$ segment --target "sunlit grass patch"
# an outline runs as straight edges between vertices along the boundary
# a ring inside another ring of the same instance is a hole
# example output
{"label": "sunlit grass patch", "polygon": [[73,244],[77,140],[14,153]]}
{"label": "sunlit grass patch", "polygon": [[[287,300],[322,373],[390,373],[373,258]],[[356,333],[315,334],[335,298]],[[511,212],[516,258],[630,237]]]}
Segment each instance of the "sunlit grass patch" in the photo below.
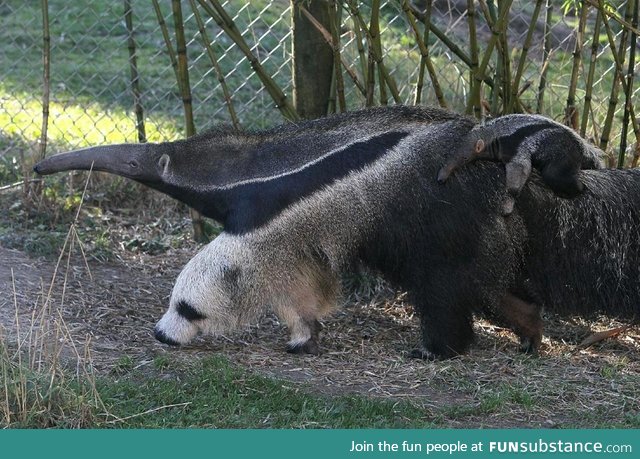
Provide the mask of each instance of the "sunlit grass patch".
{"label": "sunlit grass patch", "polygon": [[[68,104],[58,101],[52,101],[49,110],[49,118],[48,139],[53,145],[62,146],[68,145],[72,142],[71,146],[78,147],[101,144],[129,142],[137,142],[138,138],[133,114],[124,110],[105,109],[96,103],[84,105]],[[8,136],[21,138],[30,143],[35,143],[41,134],[42,114],[42,103],[25,95],[11,95],[0,87],[0,97],[3,109],[0,113],[0,131]],[[179,121],[164,117],[154,117],[145,119],[145,128],[148,141],[155,142],[180,138],[182,134],[177,127],[183,124]]]}

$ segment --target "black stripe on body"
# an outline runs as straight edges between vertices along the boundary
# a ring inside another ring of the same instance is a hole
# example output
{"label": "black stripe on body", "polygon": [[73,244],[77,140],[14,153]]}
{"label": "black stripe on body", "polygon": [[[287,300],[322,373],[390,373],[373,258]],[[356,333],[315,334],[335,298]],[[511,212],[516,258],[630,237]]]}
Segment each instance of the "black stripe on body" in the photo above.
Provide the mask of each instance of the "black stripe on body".
{"label": "black stripe on body", "polygon": [[177,313],[184,318],[189,321],[194,321],[201,320],[207,317],[199,312],[188,303],[183,300],[178,303],[177,308]]}
{"label": "black stripe on body", "polygon": [[[519,149],[521,144],[530,136],[546,129],[557,129],[557,126],[548,123],[542,124],[529,124],[517,129],[512,133],[508,135],[496,135],[486,148],[494,158],[507,162],[515,156]],[[493,130],[498,130],[491,126],[487,125],[484,129]]]}
{"label": "black stripe on body", "polygon": [[[229,210],[225,223],[225,232],[239,234],[248,232],[269,222],[289,206],[355,171],[363,169],[383,156],[410,133],[397,131],[385,133],[350,145],[327,156],[295,172],[271,179],[266,179],[240,185],[218,192],[222,194],[230,193],[225,198],[236,205]],[[314,148],[314,145],[300,145],[300,148]]]}

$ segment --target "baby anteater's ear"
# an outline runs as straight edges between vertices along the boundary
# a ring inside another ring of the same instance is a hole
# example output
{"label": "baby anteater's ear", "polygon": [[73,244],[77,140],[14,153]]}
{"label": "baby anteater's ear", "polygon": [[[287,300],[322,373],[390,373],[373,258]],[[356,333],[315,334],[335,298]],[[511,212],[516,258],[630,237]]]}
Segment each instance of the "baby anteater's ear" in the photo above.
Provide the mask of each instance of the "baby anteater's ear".
{"label": "baby anteater's ear", "polygon": [[475,153],[478,154],[483,152],[485,148],[485,143],[483,139],[479,139],[476,141],[475,148]]}

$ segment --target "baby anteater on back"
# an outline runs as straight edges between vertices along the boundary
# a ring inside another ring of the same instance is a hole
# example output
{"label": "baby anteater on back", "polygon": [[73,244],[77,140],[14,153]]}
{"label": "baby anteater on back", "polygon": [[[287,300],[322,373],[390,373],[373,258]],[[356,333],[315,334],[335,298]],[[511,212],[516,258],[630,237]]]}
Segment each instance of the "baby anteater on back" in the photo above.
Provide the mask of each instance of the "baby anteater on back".
{"label": "baby anteater on back", "polygon": [[569,198],[579,195],[585,188],[579,177],[579,170],[584,169],[598,169],[602,167],[602,152],[579,136],[571,129],[548,118],[538,115],[514,114],[500,117],[477,126],[468,133],[454,153],[438,173],[438,180],[443,183],[454,170],[468,162],[480,159],[499,161],[506,165],[506,187],[509,195],[503,206],[503,215],[511,214],[516,198],[531,174],[532,166],[539,171],[545,183],[559,196]]}

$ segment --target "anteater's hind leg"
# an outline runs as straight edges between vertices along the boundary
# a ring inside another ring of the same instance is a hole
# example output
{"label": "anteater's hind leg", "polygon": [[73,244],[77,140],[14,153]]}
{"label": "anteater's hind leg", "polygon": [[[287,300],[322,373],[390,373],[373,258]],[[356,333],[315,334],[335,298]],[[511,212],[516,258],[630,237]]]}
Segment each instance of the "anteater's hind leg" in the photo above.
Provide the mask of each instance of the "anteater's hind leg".
{"label": "anteater's hind leg", "polygon": [[537,305],[523,300],[512,294],[508,293],[501,302],[499,308],[499,315],[515,333],[519,336],[521,343],[521,350],[527,353],[536,354],[540,346],[542,337],[543,323],[540,313],[541,308]]}

